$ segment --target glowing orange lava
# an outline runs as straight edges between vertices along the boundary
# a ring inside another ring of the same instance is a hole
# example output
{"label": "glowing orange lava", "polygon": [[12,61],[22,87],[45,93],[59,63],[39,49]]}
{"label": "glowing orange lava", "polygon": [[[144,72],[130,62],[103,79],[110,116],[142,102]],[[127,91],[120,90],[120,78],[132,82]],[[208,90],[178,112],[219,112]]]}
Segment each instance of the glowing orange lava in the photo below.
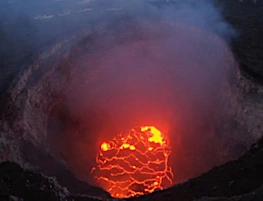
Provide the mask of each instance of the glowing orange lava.
{"label": "glowing orange lava", "polygon": [[99,186],[103,187],[106,190],[114,197],[120,198],[124,198],[143,195],[146,194],[169,187],[172,183],[173,173],[171,168],[168,164],[168,160],[171,150],[168,141],[158,129],[152,126],[146,126],[130,130],[126,135],[120,134],[115,137],[111,140],[107,142],[103,142],[100,146],[100,150],[96,158],[97,166],[90,171],[97,181]]}

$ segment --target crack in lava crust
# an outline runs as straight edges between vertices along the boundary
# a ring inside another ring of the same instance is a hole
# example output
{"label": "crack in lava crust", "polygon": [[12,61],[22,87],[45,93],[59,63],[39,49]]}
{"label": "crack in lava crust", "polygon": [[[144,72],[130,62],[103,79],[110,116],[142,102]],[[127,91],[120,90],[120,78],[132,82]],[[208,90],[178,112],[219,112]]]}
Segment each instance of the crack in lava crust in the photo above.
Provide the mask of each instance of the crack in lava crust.
{"label": "crack in lava crust", "polygon": [[146,194],[169,187],[172,183],[173,174],[172,169],[168,164],[168,161],[171,151],[168,141],[158,129],[152,126],[145,126],[139,128],[131,129],[126,135],[120,134],[115,137],[111,140],[107,142],[103,142],[100,147],[100,150],[96,157],[97,167],[93,167],[91,171],[97,181],[98,184],[110,193],[113,197],[124,198],[138,196]]}

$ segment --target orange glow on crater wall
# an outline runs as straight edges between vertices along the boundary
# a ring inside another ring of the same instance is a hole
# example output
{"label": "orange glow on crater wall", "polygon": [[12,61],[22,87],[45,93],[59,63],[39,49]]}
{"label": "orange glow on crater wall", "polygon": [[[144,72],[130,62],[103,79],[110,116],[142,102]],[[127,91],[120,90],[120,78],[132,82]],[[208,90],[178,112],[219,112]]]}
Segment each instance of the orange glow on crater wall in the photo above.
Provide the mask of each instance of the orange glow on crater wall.
{"label": "orange glow on crater wall", "polygon": [[100,186],[110,193],[113,197],[122,198],[132,197],[150,193],[169,187],[172,183],[173,173],[171,168],[168,164],[168,161],[171,151],[168,141],[160,130],[152,126],[146,126],[138,128],[132,129],[126,134],[119,134],[110,141],[101,143],[99,152],[96,157],[97,166],[92,168],[91,172],[98,184]]}

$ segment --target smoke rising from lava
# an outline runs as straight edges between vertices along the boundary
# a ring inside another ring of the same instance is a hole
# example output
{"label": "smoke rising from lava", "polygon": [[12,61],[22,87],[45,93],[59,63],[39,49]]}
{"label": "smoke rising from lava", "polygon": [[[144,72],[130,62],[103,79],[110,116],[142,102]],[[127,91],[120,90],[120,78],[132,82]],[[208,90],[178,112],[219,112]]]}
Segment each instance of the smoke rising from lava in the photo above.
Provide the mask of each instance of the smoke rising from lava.
{"label": "smoke rising from lava", "polygon": [[[131,128],[147,125],[156,126],[166,133],[171,143],[172,153],[169,161],[174,170],[174,183],[188,179],[232,158],[236,153],[229,153],[235,145],[224,142],[230,140],[237,144],[236,136],[231,136],[231,132],[224,130],[228,138],[222,139],[222,130],[217,129],[228,120],[224,118],[225,85],[229,82],[229,76],[235,66],[235,62],[227,44],[236,33],[224,19],[216,1],[203,0],[199,1],[181,1],[169,3],[161,1],[106,1],[96,0],[87,4],[83,3],[94,10],[80,15],[83,4],[74,4],[70,1],[62,1],[55,4],[49,14],[45,13],[36,1],[26,15],[18,9],[13,12],[5,12],[3,18],[22,15],[29,20],[35,37],[28,38],[27,44],[33,45],[48,38],[58,40],[63,32],[73,33],[86,28],[89,34],[85,39],[79,39],[78,44],[73,44],[71,51],[68,55],[70,62],[66,63],[61,62],[62,70],[55,71],[58,78],[70,74],[66,84],[62,88],[59,94],[63,98],[55,112],[50,115],[52,122],[49,126],[51,137],[52,149],[56,150],[71,169],[80,179],[93,182],[89,175],[90,169],[94,166],[95,158],[101,142],[110,140],[116,135]],[[66,18],[59,16],[65,8],[70,8],[70,14]],[[57,29],[53,26],[49,27],[52,22],[60,24]],[[11,26],[12,33],[16,30],[15,26]],[[3,25],[5,31],[9,26]],[[53,81],[54,89],[57,82]],[[41,17],[46,20],[40,22]]]}
{"label": "smoke rising from lava", "polygon": [[[218,118],[218,111],[223,110],[223,85],[228,82],[228,76],[235,64],[227,43],[235,32],[223,19],[218,9],[212,1],[180,2],[173,5],[156,7],[141,1],[129,2],[118,14],[108,18],[103,24],[96,27],[92,36],[94,50],[82,54],[74,64],[76,76],[65,86],[64,101],[68,115],[79,124],[63,133],[62,152],[69,165],[79,178],[90,181],[88,172],[94,153],[88,150],[98,150],[101,142],[109,140],[119,133],[128,129],[144,125],[153,125],[168,133],[172,147],[171,162],[175,172],[174,182],[178,182],[199,174],[218,164],[230,159],[228,151],[218,143],[217,128],[224,120]],[[132,32],[127,40],[128,32]],[[77,130],[73,135],[73,129]]]}

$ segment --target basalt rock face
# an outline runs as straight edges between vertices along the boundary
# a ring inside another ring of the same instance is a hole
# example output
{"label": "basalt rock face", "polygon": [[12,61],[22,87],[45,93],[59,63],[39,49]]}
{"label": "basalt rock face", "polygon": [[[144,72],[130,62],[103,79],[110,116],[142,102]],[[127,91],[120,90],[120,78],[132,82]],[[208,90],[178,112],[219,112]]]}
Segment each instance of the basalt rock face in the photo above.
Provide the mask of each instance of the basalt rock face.
{"label": "basalt rock face", "polygon": [[260,193],[253,193],[246,195],[238,196],[230,198],[222,198],[224,197],[218,198],[209,198],[207,197],[196,200],[194,201],[253,201],[251,200],[256,201],[261,201],[263,196],[262,192]]}
{"label": "basalt rock face", "polygon": [[229,198],[220,197],[218,198],[213,198],[205,197],[194,201],[253,201],[251,200],[256,201],[262,201],[263,196],[263,192],[262,191],[260,192],[254,192],[249,194],[238,196],[233,197]]}
{"label": "basalt rock face", "polygon": [[[21,68],[20,75],[13,79],[13,81],[1,96],[1,106],[5,105],[1,110],[2,118],[1,122],[0,149],[1,154],[0,161],[14,161],[20,164],[23,168],[28,167],[33,168],[37,171],[42,172],[48,176],[52,176],[56,175],[61,184],[67,186],[70,192],[75,193],[82,193],[92,195],[98,195],[102,197],[110,197],[108,193],[99,188],[90,185],[77,179],[76,178],[62,161],[57,159],[54,155],[51,154],[47,147],[43,146],[46,141],[45,137],[46,130],[45,117],[48,112],[51,101],[59,99],[54,93],[53,89],[49,82],[44,82],[39,85],[37,84],[40,79],[46,79],[42,76],[55,66],[60,65],[53,59],[58,58],[63,59],[63,55],[66,54],[68,46],[76,41],[78,37],[83,38],[77,34],[59,42],[55,42],[51,47],[43,47],[42,54],[38,55],[39,52],[21,61],[24,65]],[[34,92],[28,89],[32,87],[43,92],[49,99],[43,98],[42,94],[39,96]],[[37,119],[33,125],[30,125],[21,119],[25,118],[28,119]],[[32,105],[32,101],[26,101],[29,96],[33,98],[35,103]],[[40,109],[32,113],[33,105]],[[43,66],[47,65],[47,62],[50,66],[43,71]],[[65,77],[61,81],[67,79],[67,72],[65,72]],[[23,113],[28,109],[32,111],[28,113]],[[35,76],[28,79],[33,72]],[[14,85],[18,87],[17,89],[13,90]],[[31,136],[33,130],[35,130],[33,136]],[[16,98],[19,93],[19,100]],[[18,85],[14,84],[18,82],[20,83]]]}
{"label": "basalt rock face", "polygon": [[262,50],[263,48],[263,44],[262,37],[260,37],[263,33],[263,18],[259,17],[263,10],[263,2],[258,0],[245,0],[241,1],[231,0],[219,0],[223,5],[223,12],[227,20],[233,25],[237,32],[237,37],[235,37],[232,43],[232,48],[240,65],[242,71],[248,76],[252,79],[262,84],[263,79],[263,70],[262,66],[263,58],[262,60],[263,54]]}
{"label": "basalt rock face", "polygon": [[4,198],[10,196],[15,196],[19,199],[28,200],[50,200],[52,201],[65,200],[69,193],[67,189],[63,188],[58,184],[54,178],[49,178],[45,177],[41,174],[23,170],[21,167],[14,163],[7,162],[1,163],[0,167],[1,189],[1,197]]}
{"label": "basalt rock face", "polygon": [[263,189],[262,187],[250,193],[242,195],[230,197],[229,198],[225,197],[204,197],[193,201],[262,201],[263,197]]}
{"label": "basalt rock face", "polygon": [[[60,185],[65,186],[71,194],[87,194],[91,196],[97,196],[103,198],[111,198],[110,194],[98,187],[90,185],[76,178],[72,173],[63,163],[56,161],[56,159],[50,155],[47,154],[42,152],[38,149],[30,144],[27,143],[27,150],[30,150],[30,154],[25,152],[26,160],[30,161],[35,165],[33,169],[37,172],[45,172],[45,175],[50,176],[55,176]],[[41,160],[38,159],[41,158]]]}
{"label": "basalt rock face", "polygon": [[[75,196],[77,198],[73,200],[74,196],[71,196],[68,190],[60,185],[55,178],[47,177],[40,173],[33,171],[25,170],[15,163],[11,162],[4,162],[0,164],[0,200],[3,201],[37,201],[35,200],[42,201],[68,201],[79,200],[84,199],[81,197],[85,197],[85,200],[91,201],[102,200],[94,197],[84,196]],[[82,185],[85,186],[85,184]]]}

